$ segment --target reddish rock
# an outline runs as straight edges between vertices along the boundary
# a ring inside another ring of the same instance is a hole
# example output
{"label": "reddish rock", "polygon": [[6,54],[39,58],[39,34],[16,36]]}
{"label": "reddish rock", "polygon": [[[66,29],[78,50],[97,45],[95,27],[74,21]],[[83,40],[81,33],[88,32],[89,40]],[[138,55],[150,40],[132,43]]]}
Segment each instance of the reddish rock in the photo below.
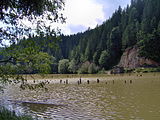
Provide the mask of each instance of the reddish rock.
{"label": "reddish rock", "polygon": [[144,66],[153,66],[157,67],[155,66],[160,66],[160,63],[158,63],[150,59],[146,59],[145,57],[140,57],[139,54],[139,48],[136,46],[128,48],[127,48],[121,57],[121,59],[118,65],[117,66],[125,68],[132,68],[130,69]]}

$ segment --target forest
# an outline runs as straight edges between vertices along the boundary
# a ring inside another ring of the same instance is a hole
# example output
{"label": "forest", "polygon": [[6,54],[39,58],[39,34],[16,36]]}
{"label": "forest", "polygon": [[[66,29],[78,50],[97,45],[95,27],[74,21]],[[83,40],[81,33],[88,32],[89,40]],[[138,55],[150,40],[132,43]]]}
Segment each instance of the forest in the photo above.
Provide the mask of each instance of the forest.
{"label": "forest", "polygon": [[[46,35],[42,34],[39,36],[34,35],[30,35],[29,38],[20,40],[17,44],[13,44],[9,47],[1,50],[2,54],[0,57],[4,59],[11,57],[11,58],[15,58],[18,63],[19,67],[24,68],[19,71],[15,71],[18,73],[22,73],[26,74],[43,72],[46,73],[57,73],[66,74],[70,73],[75,74],[75,73],[86,74],[100,73],[106,70],[112,69],[112,67],[118,64],[122,55],[126,48],[136,46],[140,47],[140,56],[151,59],[157,62],[160,62],[160,10],[159,12],[160,4],[160,0],[131,0],[131,4],[122,9],[121,6],[116,10],[108,20],[104,21],[102,25],[100,25],[93,29],[88,28],[85,32],[67,36],[62,34],[58,36],[51,36],[50,34]],[[9,68],[14,68],[14,60],[9,61],[13,64],[12,67],[8,65]],[[34,61],[34,64],[31,64],[30,61]],[[21,58],[21,62],[17,60]],[[37,66],[37,64],[41,64],[41,66]]]}

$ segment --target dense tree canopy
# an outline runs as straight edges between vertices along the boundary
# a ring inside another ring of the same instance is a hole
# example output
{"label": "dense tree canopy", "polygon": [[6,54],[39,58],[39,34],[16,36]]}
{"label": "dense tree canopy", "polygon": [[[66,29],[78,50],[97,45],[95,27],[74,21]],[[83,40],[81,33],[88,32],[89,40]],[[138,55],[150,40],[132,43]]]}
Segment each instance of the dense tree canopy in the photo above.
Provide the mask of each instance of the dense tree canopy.
{"label": "dense tree canopy", "polygon": [[[57,42],[60,49],[54,49],[51,41],[56,38],[50,35],[46,36],[43,35],[39,36],[32,36],[27,40],[34,40],[36,45],[43,44],[39,47],[41,52],[46,52],[53,58],[54,56],[55,60],[54,63],[51,63],[51,67],[54,64],[55,69],[58,73],[58,64],[60,60],[64,59],[68,59],[68,73],[94,73],[101,69],[105,70],[110,69],[115,65],[117,65],[123,52],[124,52],[126,48],[136,46],[140,47],[140,55],[144,57],[152,59],[160,63],[160,53],[159,55],[160,47],[159,43],[160,29],[160,10],[159,12],[160,4],[160,0],[131,0],[131,5],[123,9],[120,7],[114,12],[112,16],[101,25],[96,27],[95,29],[89,29],[83,33],[80,33],[66,36],[62,35],[60,36],[62,40]],[[25,46],[21,47],[25,49]],[[21,40],[22,42],[26,40]],[[45,43],[45,46],[42,45]],[[21,46],[21,42],[19,45]],[[50,69],[53,70],[53,68]]]}
{"label": "dense tree canopy", "polygon": [[[64,22],[64,18],[62,14],[60,14],[60,10],[62,10],[64,5],[64,4],[63,0],[18,0],[1,0],[0,3],[0,42],[3,40],[9,40],[10,42],[14,42],[21,36],[27,35],[28,36],[31,32],[33,35],[33,32],[37,34],[47,33],[48,34],[52,35],[56,32],[51,30],[51,23],[61,21],[59,22]],[[48,24],[47,26],[46,24],[46,20]],[[31,24],[30,26],[27,24]]]}
{"label": "dense tree canopy", "polygon": [[[87,67],[89,63],[93,63],[98,66],[102,68],[109,69],[118,63],[122,54],[126,48],[131,47],[137,45],[140,49],[140,55],[154,60],[158,62],[160,57],[159,50],[159,34],[160,12],[159,10],[160,6],[160,0],[132,0],[130,5],[123,9],[120,7],[113,13],[112,17],[105,21],[102,25],[98,26],[94,29],[87,30],[86,32],[68,36],[62,36],[62,41],[60,44],[60,53],[62,58],[66,58],[71,60],[74,59],[77,65],[82,66],[84,73],[87,71]],[[153,50],[154,47],[154,52]]]}

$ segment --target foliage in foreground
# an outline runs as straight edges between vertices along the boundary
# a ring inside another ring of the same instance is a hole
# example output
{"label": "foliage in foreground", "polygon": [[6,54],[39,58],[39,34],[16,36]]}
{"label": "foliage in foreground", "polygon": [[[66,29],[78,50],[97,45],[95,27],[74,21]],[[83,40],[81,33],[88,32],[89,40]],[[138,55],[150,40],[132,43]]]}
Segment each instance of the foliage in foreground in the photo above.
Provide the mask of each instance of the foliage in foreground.
{"label": "foliage in foreground", "polygon": [[[61,10],[63,10],[64,5],[64,1],[62,0],[16,0],[1,0],[0,5],[0,24],[1,22],[0,29],[0,44],[3,44],[2,40],[3,41],[9,40],[9,42],[13,43],[18,42],[18,39],[23,36],[29,36],[29,34],[31,34],[35,33],[39,35],[42,34],[49,34],[53,36],[58,32],[52,28],[51,27],[53,22],[61,22],[61,23],[65,22],[65,17],[64,19],[62,12],[61,14]],[[47,22],[49,24],[46,24],[46,20]]]}
{"label": "foliage in foreground", "polygon": [[30,116],[23,115],[19,116],[16,115],[14,111],[10,111],[4,108],[1,108],[0,111],[0,120],[32,120],[34,119]]}
{"label": "foliage in foreground", "polygon": [[[26,42],[20,46],[16,45],[12,45],[2,51],[3,57],[4,60],[1,60],[0,63],[0,87],[2,87],[1,85],[8,83],[11,84],[15,84],[20,83],[20,87],[23,89],[29,88],[30,89],[43,88],[45,84],[44,82],[37,83],[33,85],[30,85],[27,81],[27,79],[25,75],[23,74],[29,74],[38,73],[43,75],[44,74],[50,73],[51,69],[51,62],[52,58],[48,53],[42,52],[41,51],[34,41],[28,41],[30,42]],[[33,80],[35,79],[32,76]],[[23,47],[26,46],[28,47]]]}

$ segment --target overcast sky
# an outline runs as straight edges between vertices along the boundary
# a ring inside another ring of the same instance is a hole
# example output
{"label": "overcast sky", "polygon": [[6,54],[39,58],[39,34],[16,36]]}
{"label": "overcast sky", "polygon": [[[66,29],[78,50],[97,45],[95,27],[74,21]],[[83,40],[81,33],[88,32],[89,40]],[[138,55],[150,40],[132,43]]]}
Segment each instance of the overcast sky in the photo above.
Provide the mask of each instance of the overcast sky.
{"label": "overcast sky", "polygon": [[65,7],[64,16],[67,17],[66,24],[60,25],[59,26],[64,34],[73,34],[78,32],[82,32],[86,30],[90,27],[91,28],[95,28],[97,24],[101,24],[112,15],[113,12],[120,6],[123,8],[127,6],[127,4],[130,4],[130,0],[65,0]]}

